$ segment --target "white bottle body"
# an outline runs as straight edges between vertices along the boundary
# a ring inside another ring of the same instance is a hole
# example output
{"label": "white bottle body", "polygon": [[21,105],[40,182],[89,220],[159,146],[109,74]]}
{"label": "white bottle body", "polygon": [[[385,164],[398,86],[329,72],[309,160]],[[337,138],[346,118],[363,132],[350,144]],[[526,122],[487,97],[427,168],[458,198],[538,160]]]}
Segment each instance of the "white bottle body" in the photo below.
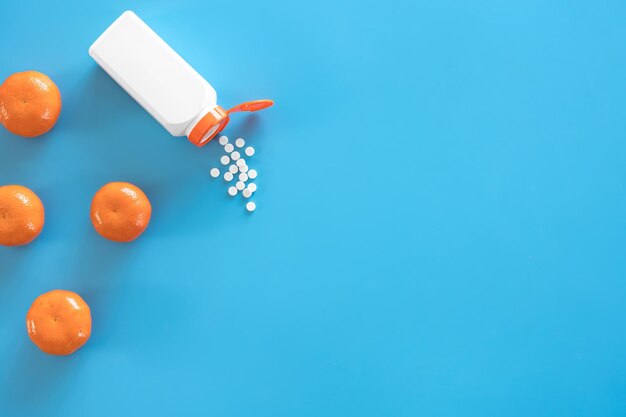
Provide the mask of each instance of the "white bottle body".
{"label": "white bottle body", "polygon": [[126,91],[167,130],[174,136],[186,136],[200,119],[217,105],[217,95],[213,87],[133,12],[126,11],[94,42],[88,51],[91,57]]}

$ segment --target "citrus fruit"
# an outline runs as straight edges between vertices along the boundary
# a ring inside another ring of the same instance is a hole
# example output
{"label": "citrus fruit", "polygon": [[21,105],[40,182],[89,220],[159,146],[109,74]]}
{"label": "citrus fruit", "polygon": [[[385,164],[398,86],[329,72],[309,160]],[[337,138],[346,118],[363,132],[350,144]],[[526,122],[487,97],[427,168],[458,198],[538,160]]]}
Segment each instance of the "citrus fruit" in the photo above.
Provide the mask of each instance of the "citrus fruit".
{"label": "citrus fruit", "polygon": [[75,292],[61,290],[53,290],[37,297],[28,311],[26,319],[27,331],[31,341],[46,353],[56,355],[68,355],[74,352],[84,345],[90,337],[92,323],[90,309],[86,302]]}
{"label": "citrus fruit", "polygon": [[0,245],[9,246],[14,246],[25,245],[33,241],[40,233],[44,224],[44,208],[42,202],[34,192],[25,187],[17,185],[0,186]]}
{"label": "citrus fruit", "polygon": [[105,238],[118,242],[129,242],[134,240],[142,234],[149,224],[152,210],[150,202],[144,192],[134,185],[126,182],[112,182],[101,188],[94,196],[91,207],[91,220],[97,232]]}
{"label": "citrus fruit", "polygon": [[49,131],[55,124],[59,116],[62,106],[60,93],[57,87],[49,77],[39,72],[33,71],[27,71],[11,74],[0,87],[0,122],[6,129],[15,134],[26,137],[33,137],[41,135]]}

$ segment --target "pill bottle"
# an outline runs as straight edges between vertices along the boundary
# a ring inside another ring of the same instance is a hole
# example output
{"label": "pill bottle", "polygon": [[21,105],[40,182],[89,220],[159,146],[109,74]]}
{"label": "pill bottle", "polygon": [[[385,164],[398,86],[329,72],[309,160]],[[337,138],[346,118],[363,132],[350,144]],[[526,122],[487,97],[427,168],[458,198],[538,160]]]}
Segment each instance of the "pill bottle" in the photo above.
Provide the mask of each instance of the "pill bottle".
{"label": "pill bottle", "polygon": [[187,136],[190,142],[199,147],[203,146],[224,129],[231,113],[242,111],[256,111],[273,105],[272,100],[259,100],[246,102],[227,110],[217,104],[217,94],[213,87],[132,11],[126,11],[105,30],[89,49],[90,56],[127,92],[167,130],[174,136]]}

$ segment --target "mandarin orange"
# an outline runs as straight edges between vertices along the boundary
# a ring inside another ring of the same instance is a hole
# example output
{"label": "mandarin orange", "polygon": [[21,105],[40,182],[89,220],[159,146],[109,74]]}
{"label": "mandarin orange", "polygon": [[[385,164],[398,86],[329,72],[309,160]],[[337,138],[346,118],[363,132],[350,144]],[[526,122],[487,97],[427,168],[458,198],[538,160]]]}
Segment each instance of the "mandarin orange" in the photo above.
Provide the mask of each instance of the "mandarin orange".
{"label": "mandarin orange", "polygon": [[54,355],[68,355],[73,353],[84,345],[91,335],[92,322],[90,309],[86,302],[76,293],[62,290],[53,290],[37,297],[28,311],[26,319],[27,331],[32,342],[40,348],[43,352]]}
{"label": "mandarin orange", "polygon": [[45,221],[44,207],[41,201],[35,193],[29,189],[25,187],[17,185],[0,186],[0,245],[9,246],[16,246],[25,245],[31,242],[41,233]]}
{"label": "mandarin orange", "polygon": [[41,135],[49,131],[56,123],[61,111],[61,96],[59,90],[53,81],[47,75],[34,71],[28,71],[11,74],[0,87],[0,122],[6,129],[15,134],[26,137],[33,137]]}
{"label": "mandarin orange", "polygon": [[91,207],[91,219],[94,227],[99,234],[108,239],[118,242],[131,242],[141,235],[148,226],[151,216],[152,208],[150,202],[144,192],[134,185],[126,182],[112,182],[101,188],[94,196]]}

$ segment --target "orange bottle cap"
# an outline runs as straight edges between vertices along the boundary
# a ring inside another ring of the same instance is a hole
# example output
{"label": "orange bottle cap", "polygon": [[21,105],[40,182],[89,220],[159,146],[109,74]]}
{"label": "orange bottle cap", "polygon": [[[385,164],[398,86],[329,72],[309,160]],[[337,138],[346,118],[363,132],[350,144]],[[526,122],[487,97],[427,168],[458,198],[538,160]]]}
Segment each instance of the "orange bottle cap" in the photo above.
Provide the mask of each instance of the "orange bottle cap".
{"label": "orange bottle cap", "polygon": [[191,131],[188,136],[189,141],[200,148],[205,145],[226,126],[229,120],[228,114],[221,106],[217,106],[211,110],[203,117],[200,120]]}
{"label": "orange bottle cap", "polygon": [[275,103],[271,100],[256,100],[254,101],[245,102],[226,111],[221,106],[217,106],[204,115],[192,129],[188,136],[189,141],[200,148],[205,145],[225,128],[230,119],[230,113],[246,111],[252,112],[264,109],[273,105]]}

